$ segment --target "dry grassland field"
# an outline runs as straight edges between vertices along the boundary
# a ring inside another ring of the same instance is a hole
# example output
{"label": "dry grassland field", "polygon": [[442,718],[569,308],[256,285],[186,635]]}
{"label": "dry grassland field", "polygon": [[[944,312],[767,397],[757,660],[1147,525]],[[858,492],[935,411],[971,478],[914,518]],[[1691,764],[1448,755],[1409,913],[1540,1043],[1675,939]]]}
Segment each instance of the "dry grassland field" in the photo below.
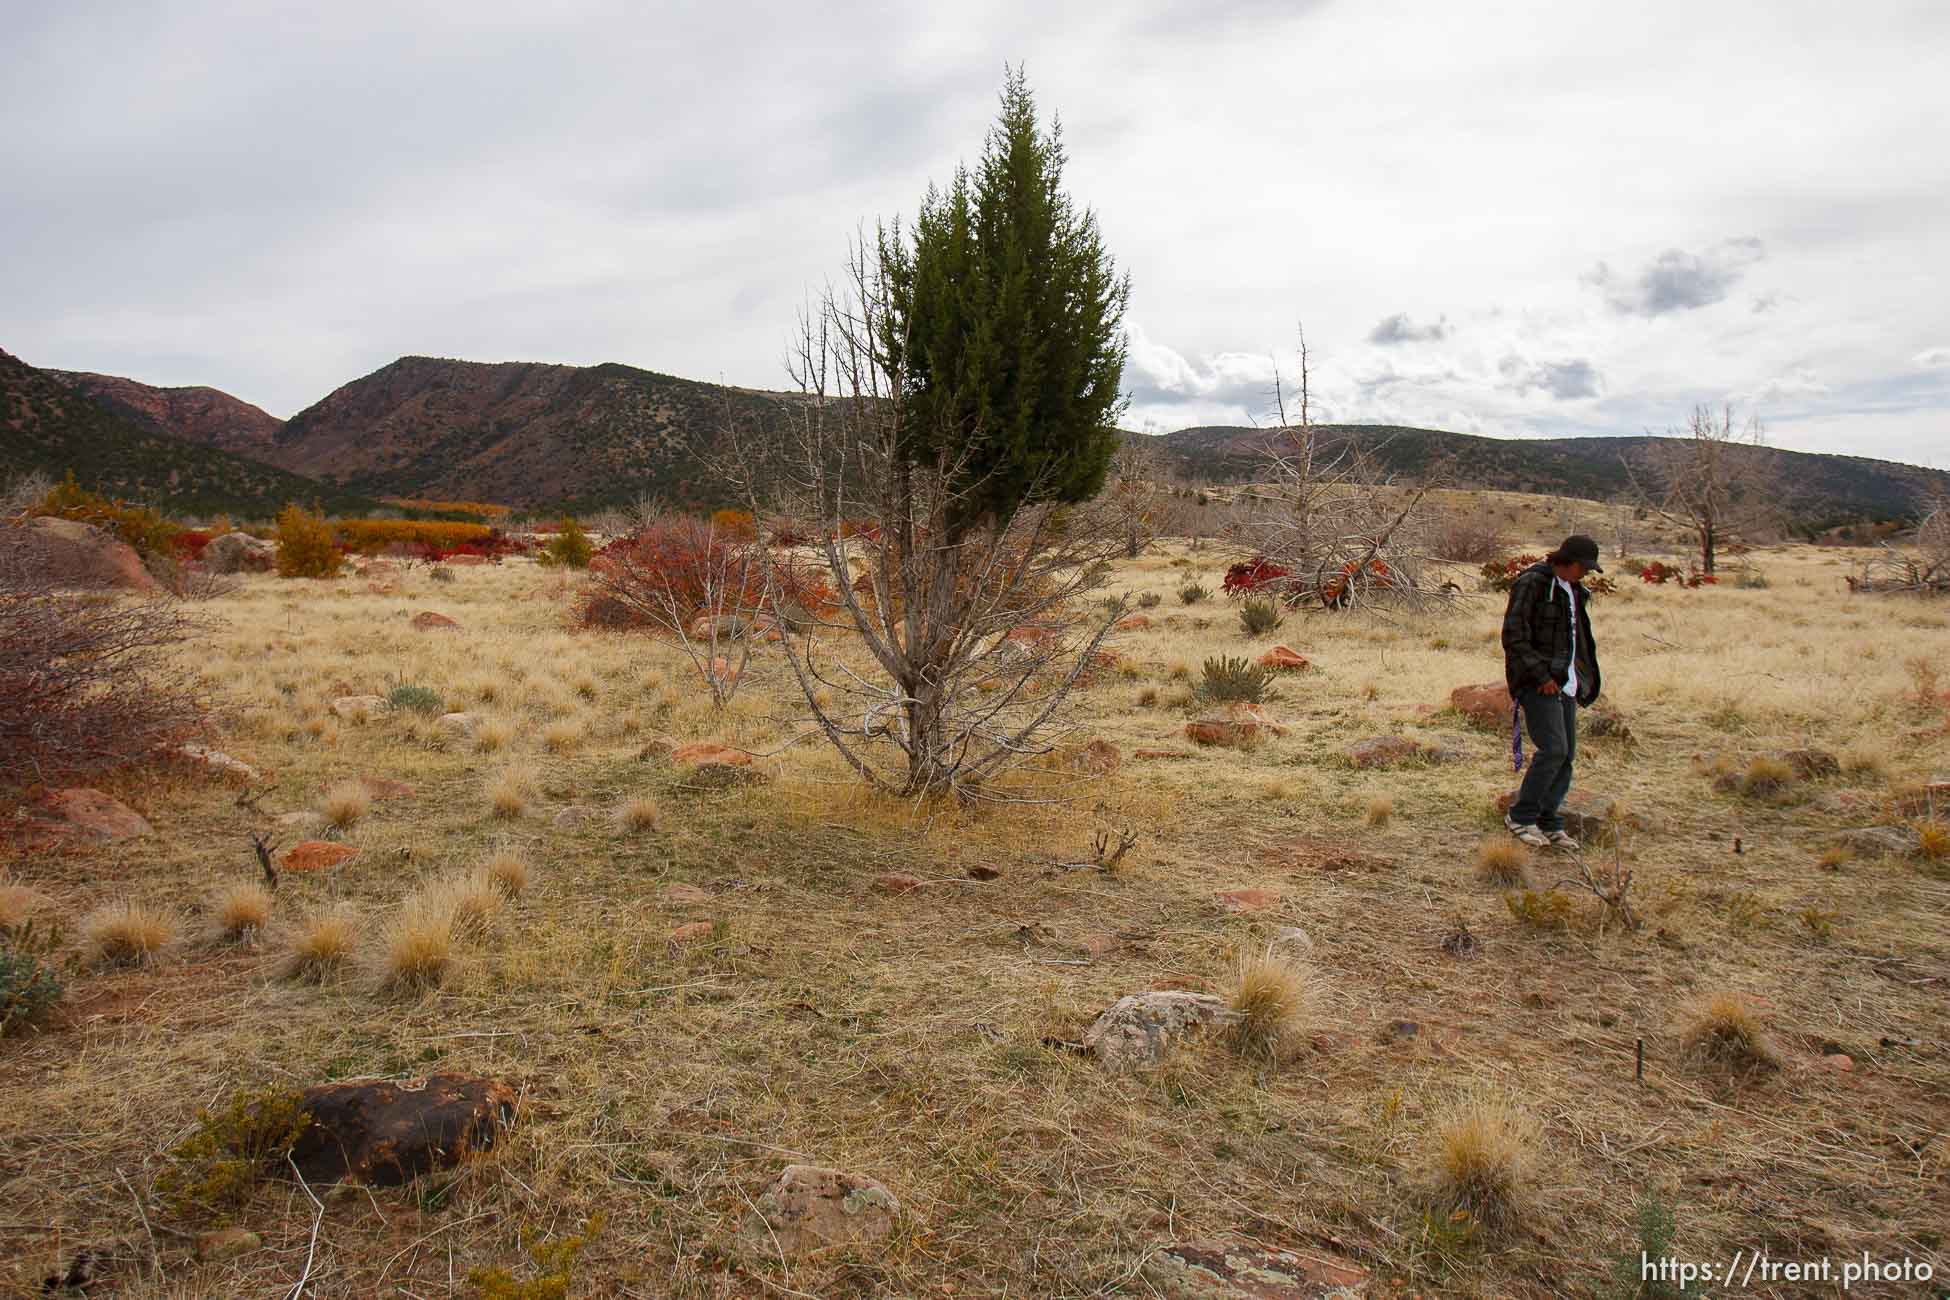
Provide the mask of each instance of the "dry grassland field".
{"label": "dry grassland field", "polygon": [[[1581,804],[1620,827],[1638,929],[1609,924],[1563,854],[1512,852],[1492,798],[1513,786],[1507,730],[1478,729],[1447,706],[1453,687],[1501,680],[1500,595],[1479,595],[1435,619],[1301,613],[1256,639],[1217,591],[1228,555],[1179,540],[1118,567],[1111,593],[1162,597],[1077,699],[1061,801],[957,811],[868,796],[821,740],[795,739],[792,678],[768,646],[723,714],[668,642],[571,628],[572,580],[526,561],[303,582],[259,575],[197,610],[209,629],[185,651],[218,709],[213,744],[262,773],[251,805],[237,782],[178,767],[100,781],[154,830],[90,850],[9,847],[9,906],[59,927],[67,995],[45,1025],[0,1043],[0,1290],[27,1296],[89,1249],[102,1275],[97,1295],[344,1297],[554,1295],[578,1236],[568,1296],[1143,1296],[1169,1293],[1156,1254],[1169,1242],[1251,1242],[1366,1271],[1340,1295],[1679,1295],[1637,1283],[1638,1254],[1673,1216],[1668,1255],[1689,1262],[1832,1260],[1830,1283],[1756,1278],[1710,1294],[1838,1295],[1843,1261],[1941,1266],[1950,1210],[1950,861],[1920,791],[1946,774],[1950,608],[1911,598],[1848,595],[1849,552],[1790,546],[1751,554],[1766,588],[1645,586],[1626,575],[1592,606],[1607,696],[1630,735],[1584,739],[1577,764]],[[255,1090],[448,1072],[506,1080],[520,1108],[492,1153],[396,1188],[314,1190],[273,1169],[229,1204],[165,1193],[199,1117]],[[1144,990],[1233,991],[1241,965],[1271,953],[1301,984],[1272,990],[1292,1025],[1251,1051],[1227,1032],[1187,1038],[1154,1071],[1114,1074],[1076,1046],[1101,1010]],[[858,1245],[801,1255],[750,1223],[782,1169],[803,1163],[869,1175],[899,1200],[892,1233]],[[1250,749],[1200,748],[1185,738],[1203,660],[1283,643],[1312,664],[1282,677],[1266,713],[1287,729]],[[337,866],[285,871],[265,913],[252,832],[356,849]],[[754,781],[704,789],[658,742],[714,741],[753,754]],[[100,964],[101,909],[130,902],[160,947],[145,963]],[[1358,768],[1347,747],[1396,734],[1458,753]],[[197,1236],[225,1223],[257,1234],[238,1254],[197,1259]],[[332,705],[405,685],[433,692],[424,709]],[[1113,872],[1089,869],[1097,834],[1139,836]],[[1848,1295],[1942,1295],[1916,1280],[1854,1284]],[[1869,825],[1902,827],[1886,850],[1832,838]],[[1090,740],[1116,749],[1115,771],[1091,772]],[[315,978],[291,977],[301,943]],[[417,630],[423,610],[459,626]]]}

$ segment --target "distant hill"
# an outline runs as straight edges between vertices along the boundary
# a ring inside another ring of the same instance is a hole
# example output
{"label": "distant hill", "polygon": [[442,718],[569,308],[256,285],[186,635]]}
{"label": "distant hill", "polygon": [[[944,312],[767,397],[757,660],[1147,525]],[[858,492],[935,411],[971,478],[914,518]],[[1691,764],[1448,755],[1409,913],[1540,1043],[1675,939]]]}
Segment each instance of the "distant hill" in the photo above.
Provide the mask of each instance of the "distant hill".
{"label": "distant hill", "polygon": [[650,494],[676,504],[725,504],[731,491],[699,457],[728,419],[735,420],[761,443],[780,447],[783,424],[801,404],[797,395],[728,387],[670,376],[614,363],[587,367],[534,363],[488,363],[406,356],[338,389],[281,426],[267,455],[279,465],[373,495],[497,501],[515,506],[628,504]]}
{"label": "distant hill", "polygon": [[212,387],[158,387],[119,377],[82,371],[42,370],[147,432],[166,434],[260,460],[283,422],[260,408]]}
{"label": "distant hill", "polygon": [[36,470],[57,478],[72,469],[81,486],[108,495],[154,505],[181,516],[228,513],[240,518],[268,517],[289,501],[313,502],[334,513],[364,513],[376,503],[260,462],[140,426],[59,379],[0,350],[0,481]]}
{"label": "distant hill", "polygon": [[[1328,440],[1346,440],[1371,452],[1386,470],[1416,478],[1440,473],[1452,486],[1548,494],[1605,500],[1630,492],[1626,461],[1656,439],[1647,436],[1505,439],[1409,427],[1370,425],[1320,425]],[[1805,524],[1908,517],[1932,494],[1950,494],[1950,472],[1861,457],[1760,448],[1748,453],[1769,458],[1793,515]],[[1264,474],[1266,450],[1274,435],[1268,429],[1207,425],[1176,431],[1159,438],[1169,463],[1184,476],[1221,483],[1244,481]]]}

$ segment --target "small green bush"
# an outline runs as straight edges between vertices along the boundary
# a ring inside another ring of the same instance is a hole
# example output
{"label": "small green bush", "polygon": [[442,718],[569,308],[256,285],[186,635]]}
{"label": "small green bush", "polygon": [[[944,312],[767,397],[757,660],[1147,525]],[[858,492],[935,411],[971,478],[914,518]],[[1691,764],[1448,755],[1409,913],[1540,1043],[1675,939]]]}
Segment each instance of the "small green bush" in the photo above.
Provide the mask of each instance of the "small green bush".
{"label": "small green bush", "polygon": [[429,575],[430,579],[437,582],[448,583],[455,581],[455,574],[452,568],[443,564],[437,564],[431,567]]}
{"label": "small green bush", "polygon": [[18,939],[11,938],[0,950],[0,1038],[16,1026],[31,1024],[46,1015],[62,996],[63,987],[56,973],[42,962],[34,949],[30,922]]}
{"label": "small green bush", "polygon": [[241,1093],[220,1112],[199,1111],[195,1130],[168,1152],[170,1163],[157,1175],[154,1192],[172,1215],[225,1218],[247,1199],[258,1177],[270,1166],[285,1159],[310,1122],[310,1115],[302,1109],[302,1095],[294,1089],[271,1086]]}
{"label": "small green bush", "polygon": [[1273,671],[1242,658],[1227,656],[1205,660],[1203,667],[1203,677],[1197,692],[1202,698],[1215,703],[1262,703],[1268,698],[1274,677]]}
{"label": "small green bush", "polygon": [[1154,609],[1162,603],[1162,596],[1154,592],[1145,592],[1137,598],[1137,606],[1141,609]]}
{"label": "small green bush", "polygon": [[401,684],[393,687],[386,697],[389,708],[396,712],[411,711],[427,716],[438,715],[446,710],[441,696],[430,688],[415,684]]}
{"label": "small green bush", "polygon": [[1285,620],[1277,604],[1272,599],[1254,598],[1246,601],[1240,609],[1239,615],[1242,626],[1247,634],[1254,637],[1266,635],[1278,628]]}
{"label": "small green bush", "polygon": [[1209,598],[1211,594],[1210,589],[1196,582],[1190,582],[1180,587],[1178,594],[1182,603],[1188,606],[1199,603]]}
{"label": "small green bush", "polygon": [[545,547],[538,558],[544,565],[558,565],[574,569],[582,569],[587,567],[593,555],[593,547],[587,536],[573,517],[564,517],[560,529]]}

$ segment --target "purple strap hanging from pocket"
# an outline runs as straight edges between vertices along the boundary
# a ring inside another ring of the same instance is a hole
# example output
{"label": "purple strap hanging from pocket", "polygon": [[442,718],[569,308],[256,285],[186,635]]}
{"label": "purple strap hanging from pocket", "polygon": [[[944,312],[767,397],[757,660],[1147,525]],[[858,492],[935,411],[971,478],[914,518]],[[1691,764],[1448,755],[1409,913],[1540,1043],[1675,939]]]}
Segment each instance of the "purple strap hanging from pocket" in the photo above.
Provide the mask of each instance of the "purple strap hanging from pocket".
{"label": "purple strap hanging from pocket", "polygon": [[1520,704],[1513,698],[1512,711],[1512,736],[1511,747],[1513,771],[1521,772],[1523,765],[1523,755],[1522,732],[1520,718]]}

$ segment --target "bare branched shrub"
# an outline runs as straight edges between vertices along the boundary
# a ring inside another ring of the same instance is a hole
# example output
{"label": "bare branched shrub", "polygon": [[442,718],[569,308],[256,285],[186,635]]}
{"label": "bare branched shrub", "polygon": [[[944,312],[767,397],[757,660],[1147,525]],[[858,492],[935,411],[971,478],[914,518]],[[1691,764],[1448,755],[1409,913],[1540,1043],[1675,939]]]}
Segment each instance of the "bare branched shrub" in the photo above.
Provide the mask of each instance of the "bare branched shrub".
{"label": "bare branched shrub", "polygon": [[1309,353],[1301,336],[1297,395],[1275,377],[1277,425],[1264,478],[1237,494],[1252,512],[1226,532],[1239,558],[1227,578],[1227,593],[1280,597],[1289,605],[1315,604],[1328,609],[1367,607],[1428,607],[1447,604],[1461,593],[1427,580],[1434,531],[1427,502],[1428,485],[1398,485],[1370,451],[1349,438],[1331,436],[1312,422],[1309,392]]}
{"label": "bare branched shrub", "polygon": [[1756,417],[1738,431],[1733,424],[1730,405],[1717,414],[1707,405],[1696,406],[1685,430],[1673,429],[1624,462],[1632,487],[1643,508],[1661,520],[1686,528],[1693,536],[1701,573],[1714,575],[1719,551],[1731,543],[1757,540],[1779,526],[1782,485],[1777,459],[1765,446],[1761,424]]}
{"label": "bare branched shrub", "polygon": [[1436,558],[1478,565],[1506,554],[1512,544],[1502,530],[1484,513],[1451,510],[1431,519],[1429,549]]}
{"label": "bare branched shrub", "polygon": [[144,759],[190,735],[202,713],[190,676],[164,652],[185,639],[197,626],[175,602],[64,590],[57,585],[49,551],[34,530],[0,520],[0,786],[42,782]]}

